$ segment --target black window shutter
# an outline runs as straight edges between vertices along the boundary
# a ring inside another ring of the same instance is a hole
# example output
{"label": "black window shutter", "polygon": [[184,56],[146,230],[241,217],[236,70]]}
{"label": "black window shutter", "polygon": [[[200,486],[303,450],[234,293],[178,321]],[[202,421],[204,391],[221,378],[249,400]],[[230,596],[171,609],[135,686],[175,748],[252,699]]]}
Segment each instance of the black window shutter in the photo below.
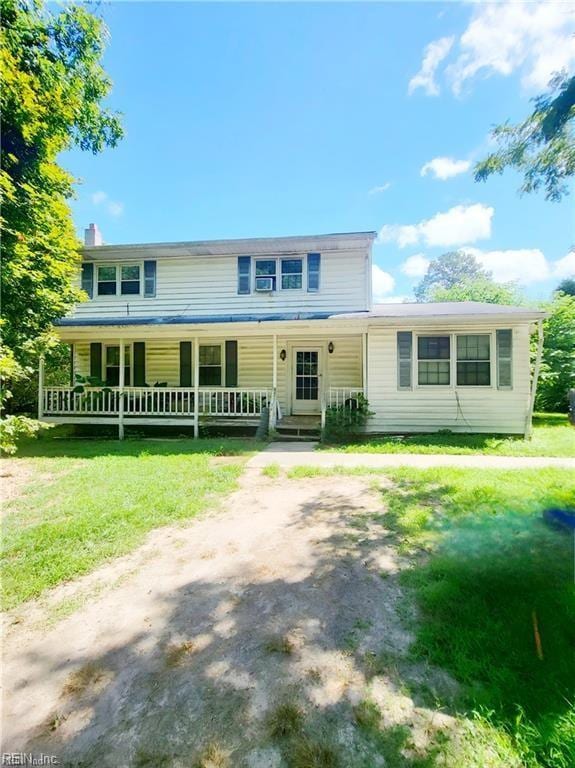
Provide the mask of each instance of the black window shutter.
{"label": "black window shutter", "polygon": [[133,342],[133,386],[146,386],[145,351],[145,342]]}
{"label": "black window shutter", "polygon": [[93,263],[84,262],[82,263],[81,278],[81,288],[88,294],[89,298],[93,298],[93,289],[94,267]]}
{"label": "black window shutter", "polygon": [[70,377],[70,386],[75,386],[75,380],[74,357],[74,345],[70,343],[69,347],[70,355],[69,363],[70,369],[69,367]]}
{"label": "black window shutter", "polygon": [[151,260],[149,261],[144,261],[144,297],[151,298],[156,296],[156,260]]}
{"label": "black window shutter", "polygon": [[182,341],[180,344],[180,386],[185,387],[192,387],[192,342],[188,341]]}
{"label": "black window shutter", "polygon": [[319,291],[320,275],[320,269],[321,253],[308,253],[307,258],[307,271],[308,275],[307,288],[308,292],[315,292]]}
{"label": "black window shutter", "polygon": [[90,376],[102,380],[102,343],[90,343]]}
{"label": "black window shutter", "polygon": [[226,340],[225,345],[225,385],[228,387],[236,387],[238,379],[238,348],[236,340]]}
{"label": "black window shutter", "polygon": [[251,261],[251,256],[238,256],[238,294],[250,294],[250,289]]}

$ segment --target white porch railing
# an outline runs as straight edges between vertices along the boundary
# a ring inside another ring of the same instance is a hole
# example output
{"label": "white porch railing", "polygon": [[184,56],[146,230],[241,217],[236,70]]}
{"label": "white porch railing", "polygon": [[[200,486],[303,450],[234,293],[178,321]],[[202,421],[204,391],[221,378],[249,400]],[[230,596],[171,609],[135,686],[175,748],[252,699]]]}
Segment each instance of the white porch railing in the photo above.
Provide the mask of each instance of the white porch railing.
{"label": "white porch railing", "polygon": [[[123,413],[125,417],[144,416],[195,416],[194,390],[189,388],[125,387],[121,396],[119,387],[107,388],[86,387],[80,392],[74,392],[74,388],[58,387],[51,387],[42,389],[42,411],[45,416],[81,415],[118,415],[120,410],[120,396],[123,401]],[[209,389],[201,388],[198,393],[198,415],[236,417],[252,417],[259,416],[270,400],[270,391],[266,389]]]}
{"label": "white porch railing", "polygon": [[335,387],[330,387],[328,392],[327,403],[327,407],[338,407],[355,403],[359,395],[363,395],[364,391],[363,388]]}

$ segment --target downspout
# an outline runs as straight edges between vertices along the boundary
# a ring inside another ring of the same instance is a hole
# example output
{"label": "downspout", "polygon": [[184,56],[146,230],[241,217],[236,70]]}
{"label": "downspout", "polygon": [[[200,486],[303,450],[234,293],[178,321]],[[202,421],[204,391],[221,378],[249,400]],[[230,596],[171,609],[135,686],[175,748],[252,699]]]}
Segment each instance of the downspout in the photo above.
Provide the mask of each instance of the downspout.
{"label": "downspout", "polygon": [[537,331],[538,337],[536,358],[533,375],[531,381],[531,386],[528,411],[526,417],[524,435],[526,439],[530,439],[532,435],[532,420],[538,381],[541,363],[544,337],[543,328],[543,320],[537,320]]}

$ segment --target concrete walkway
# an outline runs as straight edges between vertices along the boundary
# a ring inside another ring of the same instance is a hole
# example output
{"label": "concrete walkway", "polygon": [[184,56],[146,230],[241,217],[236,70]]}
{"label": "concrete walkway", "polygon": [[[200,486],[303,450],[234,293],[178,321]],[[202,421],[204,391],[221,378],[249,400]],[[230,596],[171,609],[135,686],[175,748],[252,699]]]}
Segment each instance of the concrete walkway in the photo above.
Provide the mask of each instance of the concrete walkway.
{"label": "concrete walkway", "polygon": [[363,467],[374,469],[404,466],[422,468],[445,466],[476,468],[520,469],[549,467],[555,467],[575,469],[575,458],[541,457],[523,457],[488,455],[416,454],[342,453],[338,452],[316,451],[317,442],[274,442],[249,460],[248,466],[254,468],[262,468],[273,463],[287,469],[296,466],[304,466],[324,468],[344,467],[348,468]]}

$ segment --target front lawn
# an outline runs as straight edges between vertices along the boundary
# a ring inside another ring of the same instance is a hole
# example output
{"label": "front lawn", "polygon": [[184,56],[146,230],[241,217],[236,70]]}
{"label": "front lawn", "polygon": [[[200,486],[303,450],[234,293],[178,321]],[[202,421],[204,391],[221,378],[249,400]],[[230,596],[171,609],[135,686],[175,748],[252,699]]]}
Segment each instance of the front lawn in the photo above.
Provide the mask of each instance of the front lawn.
{"label": "front lawn", "polygon": [[2,601],[4,608],[10,608],[26,600],[37,597],[49,588],[88,572],[109,558],[124,554],[138,546],[150,530],[174,522],[188,520],[214,506],[221,495],[232,490],[242,470],[242,458],[233,463],[218,463],[213,457],[234,455],[240,457],[260,447],[252,441],[227,439],[154,441],[131,440],[57,440],[49,438],[27,442],[15,457],[2,461],[3,482],[24,474],[25,486],[22,493],[4,506],[2,561]]}
{"label": "front lawn", "polygon": [[[551,528],[542,520],[543,509],[556,506],[575,509],[575,478],[569,470],[549,468],[537,470],[474,470],[447,468],[420,470],[408,468],[373,473],[374,481],[388,510],[382,518],[392,530],[396,545],[409,564],[400,577],[407,594],[414,598],[419,611],[410,625],[415,638],[408,655],[411,662],[445,670],[458,683],[458,691],[414,689],[422,704],[455,715],[461,724],[460,734],[432,747],[428,765],[447,765],[462,768],[490,766],[524,768],[572,768],[575,764],[575,656],[573,649],[575,618],[575,595],[572,533]],[[305,467],[290,470],[291,478],[331,473]],[[542,658],[537,655],[534,623],[540,634]],[[407,659],[388,659],[392,667],[405,668]],[[392,484],[380,484],[379,477],[390,479]]]}
{"label": "front lawn", "polygon": [[448,432],[408,435],[398,437],[390,436],[374,438],[359,439],[338,445],[324,444],[321,449],[350,453],[390,453],[461,454],[483,454],[513,456],[575,457],[575,428],[569,424],[567,414],[534,414],[533,425],[533,436],[529,441],[520,436],[510,436],[490,434],[467,434]]}

